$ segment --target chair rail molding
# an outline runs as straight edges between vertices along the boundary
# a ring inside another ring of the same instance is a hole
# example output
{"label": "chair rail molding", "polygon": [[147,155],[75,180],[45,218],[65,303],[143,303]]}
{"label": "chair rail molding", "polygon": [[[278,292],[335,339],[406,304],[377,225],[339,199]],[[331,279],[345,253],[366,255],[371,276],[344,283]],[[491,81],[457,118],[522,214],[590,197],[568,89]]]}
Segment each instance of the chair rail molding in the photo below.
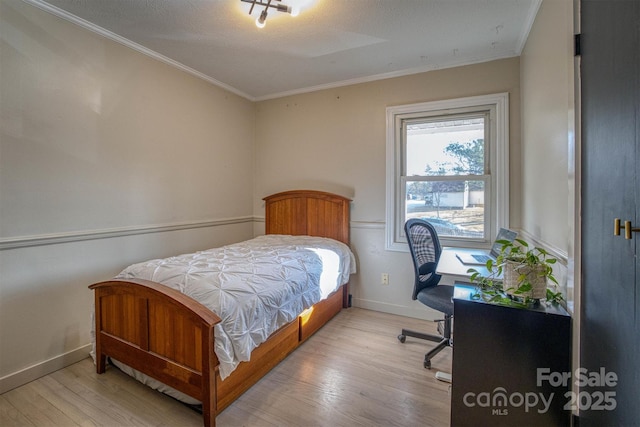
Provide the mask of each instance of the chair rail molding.
{"label": "chair rail molding", "polygon": [[215,227],[233,224],[250,223],[256,219],[252,216],[242,216],[233,218],[202,220],[204,221],[190,221],[162,224],[153,224],[138,226],[88,230],[24,236],[0,238],[0,251],[12,249],[75,242],[89,240],[93,240],[137,235],[155,233],[161,233],[173,231]]}

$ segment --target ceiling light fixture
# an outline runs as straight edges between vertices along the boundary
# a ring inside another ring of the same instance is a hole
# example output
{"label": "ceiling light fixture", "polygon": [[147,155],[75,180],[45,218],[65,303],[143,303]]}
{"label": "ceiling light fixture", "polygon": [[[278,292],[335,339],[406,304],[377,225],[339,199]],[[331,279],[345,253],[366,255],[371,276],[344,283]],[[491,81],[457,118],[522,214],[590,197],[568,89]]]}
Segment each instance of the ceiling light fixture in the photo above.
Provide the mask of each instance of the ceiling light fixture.
{"label": "ceiling light fixture", "polygon": [[269,0],[265,1],[253,0],[242,0],[240,2],[251,3],[251,7],[248,13],[251,15],[255,6],[264,6],[264,8],[256,20],[256,25],[258,28],[262,28],[265,26],[269,8],[273,8],[280,12],[285,12],[290,14],[293,16],[297,16],[299,12],[298,8],[282,4],[282,0]]}

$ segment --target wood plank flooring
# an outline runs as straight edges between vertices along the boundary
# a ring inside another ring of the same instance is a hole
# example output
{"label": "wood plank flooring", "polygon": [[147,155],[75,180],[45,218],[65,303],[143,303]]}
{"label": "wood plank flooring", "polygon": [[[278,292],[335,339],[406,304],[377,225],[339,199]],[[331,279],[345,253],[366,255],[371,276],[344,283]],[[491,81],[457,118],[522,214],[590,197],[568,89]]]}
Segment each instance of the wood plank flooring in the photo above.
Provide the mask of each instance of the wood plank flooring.
{"label": "wood plank flooring", "polygon": [[[434,343],[408,338],[404,345],[396,339],[402,327],[436,333],[435,323],[356,308],[345,309],[217,417],[217,426],[332,426],[449,426],[450,406],[449,385],[433,378],[437,370],[451,372],[452,349],[444,349],[432,362],[432,370],[423,369],[423,356]],[[0,426],[202,426],[202,418],[200,414],[171,398],[150,389],[110,366],[104,375],[96,375],[92,359],[87,359],[25,385],[0,395]]]}

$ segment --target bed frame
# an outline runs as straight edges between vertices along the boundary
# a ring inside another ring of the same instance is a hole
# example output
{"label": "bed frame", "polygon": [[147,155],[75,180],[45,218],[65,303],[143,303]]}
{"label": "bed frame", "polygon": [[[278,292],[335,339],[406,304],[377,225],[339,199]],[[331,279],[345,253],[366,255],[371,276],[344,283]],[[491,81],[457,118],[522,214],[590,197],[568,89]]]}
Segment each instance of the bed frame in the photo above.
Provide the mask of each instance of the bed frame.
{"label": "bed frame", "polygon": [[[205,426],[215,426],[215,417],[343,308],[348,306],[348,290],[346,285],[299,316],[297,320],[285,325],[251,353],[251,361],[242,363],[223,382],[218,372],[218,361],[214,351],[214,327],[220,320],[217,315],[190,297],[156,282],[144,280],[114,280],[89,285],[95,294],[96,332],[96,369],[98,374],[105,373],[107,357],[111,357],[201,402]],[[265,198],[265,233],[272,234],[308,235],[333,238],[349,245],[349,199],[325,192],[298,190],[279,193]]]}

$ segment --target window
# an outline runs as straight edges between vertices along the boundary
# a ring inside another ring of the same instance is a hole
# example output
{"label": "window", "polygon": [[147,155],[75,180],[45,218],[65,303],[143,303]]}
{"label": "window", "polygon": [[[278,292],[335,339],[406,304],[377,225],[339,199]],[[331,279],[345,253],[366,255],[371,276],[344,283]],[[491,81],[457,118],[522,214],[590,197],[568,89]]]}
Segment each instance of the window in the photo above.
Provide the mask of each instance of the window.
{"label": "window", "polygon": [[407,250],[403,225],[409,218],[425,218],[435,226],[443,245],[463,247],[486,247],[494,238],[499,228],[508,226],[508,93],[400,106],[387,108],[387,199],[386,248],[392,250]]}

